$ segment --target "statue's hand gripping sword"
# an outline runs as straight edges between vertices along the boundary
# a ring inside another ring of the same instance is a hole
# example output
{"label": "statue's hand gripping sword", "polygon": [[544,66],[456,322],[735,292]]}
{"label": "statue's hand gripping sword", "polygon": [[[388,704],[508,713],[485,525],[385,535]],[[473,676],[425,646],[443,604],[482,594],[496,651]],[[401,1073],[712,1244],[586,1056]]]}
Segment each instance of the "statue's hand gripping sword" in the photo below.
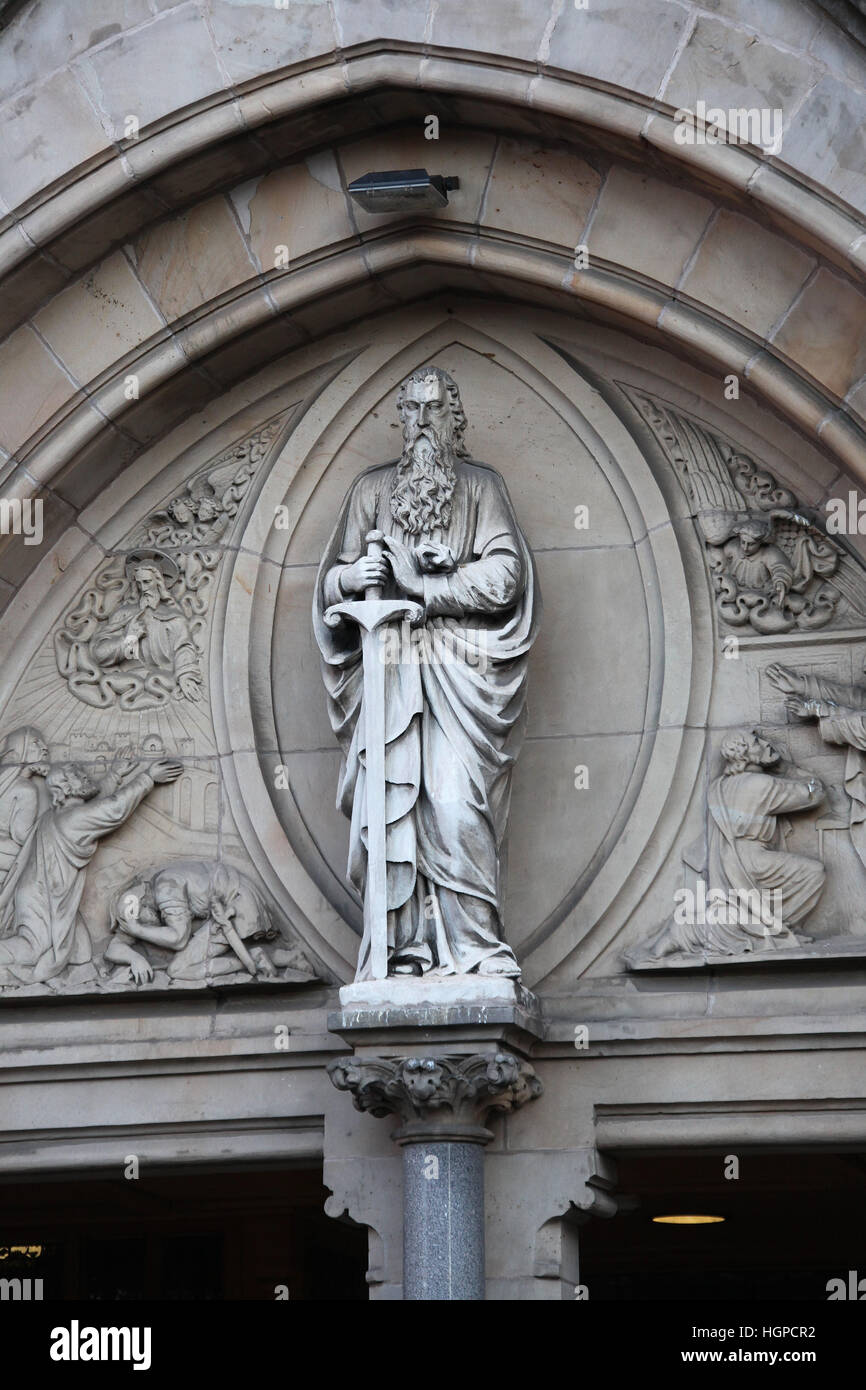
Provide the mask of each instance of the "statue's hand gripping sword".
{"label": "statue's hand gripping sword", "polygon": [[[423,609],[410,599],[384,600],[381,585],[366,587],[364,599],[341,602],[330,607],[323,617],[329,627],[336,627],[342,618],[349,618],[360,627],[362,635],[363,696],[366,772],[367,868],[364,898],[364,924],[370,947],[370,975],[372,979],[386,979],[388,972],[385,742],[385,649],[379,636],[379,629],[389,621],[407,619],[415,625],[423,619]],[[383,553],[383,532],[374,529],[366,535],[368,557],[380,559]]]}

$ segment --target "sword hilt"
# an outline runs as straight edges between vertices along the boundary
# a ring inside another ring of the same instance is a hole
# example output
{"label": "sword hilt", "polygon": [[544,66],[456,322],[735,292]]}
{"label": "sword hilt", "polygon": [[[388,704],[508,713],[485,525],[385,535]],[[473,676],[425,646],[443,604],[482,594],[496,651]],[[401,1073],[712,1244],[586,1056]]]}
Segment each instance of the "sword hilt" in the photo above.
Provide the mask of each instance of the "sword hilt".
{"label": "sword hilt", "polygon": [[[368,558],[382,559],[384,552],[384,534],[381,530],[375,529],[367,533],[366,537]],[[365,600],[380,600],[383,596],[383,585],[369,585],[365,590]]]}

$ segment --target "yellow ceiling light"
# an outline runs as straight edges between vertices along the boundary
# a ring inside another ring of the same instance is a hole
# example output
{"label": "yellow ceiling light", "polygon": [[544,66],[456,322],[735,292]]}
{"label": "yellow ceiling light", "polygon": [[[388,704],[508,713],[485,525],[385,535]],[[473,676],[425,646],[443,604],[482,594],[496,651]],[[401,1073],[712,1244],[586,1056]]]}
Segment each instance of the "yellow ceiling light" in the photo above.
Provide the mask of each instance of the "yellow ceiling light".
{"label": "yellow ceiling light", "polygon": [[652,1221],[659,1224],[684,1225],[692,1225],[711,1224],[724,1222],[726,1218],[718,1215],[700,1214],[672,1214],[653,1216]]}

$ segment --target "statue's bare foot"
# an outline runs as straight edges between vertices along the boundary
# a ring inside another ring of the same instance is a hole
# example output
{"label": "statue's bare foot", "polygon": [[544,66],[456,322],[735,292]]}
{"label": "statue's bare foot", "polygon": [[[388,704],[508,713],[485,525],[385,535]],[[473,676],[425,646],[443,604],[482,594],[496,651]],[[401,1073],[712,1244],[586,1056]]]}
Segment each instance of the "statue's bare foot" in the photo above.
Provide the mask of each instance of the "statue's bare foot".
{"label": "statue's bare foot", "polygon": [[421,975],[421,966],[413,962],[400,962],[393,965],[390,972],[395,975]]}
{"label": "statue's bare foot", "polygon": [[477,968],[476,973],[483,976],[504,977],[518,977],[519,970],[515,962],[493,958],[495,959],[482,961]]}

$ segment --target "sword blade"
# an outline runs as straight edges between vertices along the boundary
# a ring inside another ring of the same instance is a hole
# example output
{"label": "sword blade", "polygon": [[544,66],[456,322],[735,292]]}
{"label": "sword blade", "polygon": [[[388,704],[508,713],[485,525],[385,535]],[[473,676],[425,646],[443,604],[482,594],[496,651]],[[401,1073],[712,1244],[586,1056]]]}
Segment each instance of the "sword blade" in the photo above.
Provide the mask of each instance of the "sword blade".
{"label": "sword blade", "polygon": [[378,630],[363,633],[363,686],[365,711],[367,846],[367,874],[364,898],[364,920],[370,946],[370,971],[372,979],[386,979],[388,972],[385,736],[385,670]]}

